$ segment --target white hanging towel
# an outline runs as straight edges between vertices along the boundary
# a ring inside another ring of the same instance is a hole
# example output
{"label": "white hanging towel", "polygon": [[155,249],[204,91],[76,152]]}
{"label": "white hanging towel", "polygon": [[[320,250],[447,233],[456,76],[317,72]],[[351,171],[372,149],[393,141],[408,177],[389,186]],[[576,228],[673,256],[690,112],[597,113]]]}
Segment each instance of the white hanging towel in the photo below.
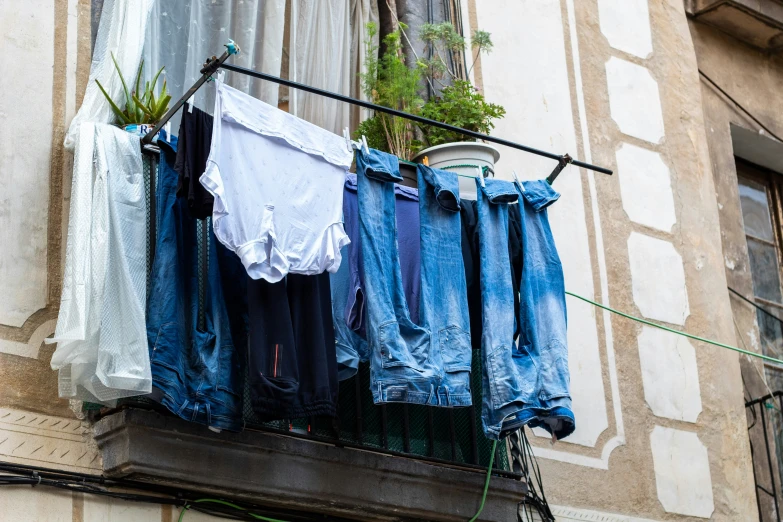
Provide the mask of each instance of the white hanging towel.
{"label": "white hanging towel", "polygon": [[146,198],[139,138],[115,126],[85,122],[79,126],[75,142],[75,153],[64,276],[59,315],[54,337],[45,341],[58,344],[51,361],[52,368],[59,370],[59,396],[110,404],[118,398],[148,393],[151,389],[151,375],[145,323],[146,285]]}
{"label": "white hanging towel", "polygon": [[350,242],[342,223],[342,199],[345,176],[354,155],[346,145],[344,138],[267,104],[229,86],[218,80],[215,106],[212,145],[205,172],[199,182],[214,195],[213,226],[216,237],[239,256],[250,277],[275,283],[290,273],[310,275],[337,271],[341,261],[340,249]]}

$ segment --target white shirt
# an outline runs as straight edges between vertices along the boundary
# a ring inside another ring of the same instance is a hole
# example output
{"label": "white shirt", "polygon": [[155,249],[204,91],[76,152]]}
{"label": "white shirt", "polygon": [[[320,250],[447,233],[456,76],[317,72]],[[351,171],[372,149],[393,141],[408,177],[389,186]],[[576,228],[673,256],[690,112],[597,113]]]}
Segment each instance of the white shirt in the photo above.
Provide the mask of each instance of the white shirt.
{"label": "white shirt", "polygon": [[336,273],[341,261],[340,249],[350,242],[344,230],[342,219],[342,198],[345,175],[354,155],[343,138],[265,103],[217,81],[212,146],[205,173],[200,178],[202,185],[214,195],[213,226],[216,237],[239,256],[251,278],[278,282],[288,273],[312,275],[324,272]]}

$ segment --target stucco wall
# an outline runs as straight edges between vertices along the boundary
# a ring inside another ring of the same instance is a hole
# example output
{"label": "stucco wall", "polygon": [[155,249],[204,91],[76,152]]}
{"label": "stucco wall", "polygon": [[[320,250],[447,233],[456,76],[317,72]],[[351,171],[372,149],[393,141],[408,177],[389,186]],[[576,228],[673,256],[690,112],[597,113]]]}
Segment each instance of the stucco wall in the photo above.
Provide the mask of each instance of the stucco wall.
{"label": "stucco wall", "polygon": [[[729,199],[711,165],[730,174],[725,155],[714,154],[711,108],[706,128],[702,107],[713,107],[699,81],[692,37],[680,0],[473,0],[464,2],[469,25],[491,31],[496,49],[474,68],[475,79],[490,100],[502,103],[509,112],[494,134],[615,169],[611,178],[570,167],[555,182],[563,196],[550,212],[569,290],[638,315],[736,345],[720,230],[736,216],[726,210]],[[739,365],[736,354],[653,331],[568,298],[570,361],[578,431],[568,440],[552,446],[546,438],[533,436],[548,496],[563,520],[656,520],[710,518],[717,520],[753,520],[756,512]],[[50,348],[40,342],[53,331],[59,292],[64,229],[67,216],[70,164],[61,146],[63,132],[83,93],[90,64],[90,9],[89,0],[27,0],[22,9],[16,0],[0,0],[4,57],[20,53],[37,68],[35,76],[4,63],[1,105],[12,86],[27,85],[36,111],[34,117],[14,106],[0,105],[0,123],[19,133],[5,133],[0,155],[0,174],[8,189],[2,197],[0,267],[0,442],[0,459],[78,470],[100,470],[101,464],[86,425],[75,419],[66,402],[57,398],[56,374],[49,369]],[[20,489],[0,497],[0,520],[172,520],[172,509]],[[543,178],[554,162],[504,149],[497,174],[510,180],[513,169],[523,178]],[[773,121],[776,108],[768,101],[778,78],[768,72],[761,76],[767,92],[754,97],[760,116]],[[694,29],[701,63],[705,39],[727,54],[736,43]],[[750,91],[756,69],[737,66],[734,80],[746,82]]]}
{"label": "stucco wall", "polygon": [[[482,81],[488,99],[504,104],[509,113],[497,128],[497,134],[615,169],[617,175],[609,177],[569,168],[554,185],[564,194],[550,213],[565,269],[567,289],[637,315],[728,343],[736,342],[725,278],[718,211],[703,119],[700,87],[693,44],[681,0],[567,0],[475,1],[476,24],[492,33],[496,50],[481,59]],[[568,298],[569,348],[574,404],[579,426],[573,437],[553,446],[544,438],[535,439],[550,502],[577,509],[587,521],[591,510],[661,520],[676,514],[720,520],[752,520],[755,516],[755,499],[737,354],[677,338],[593,309],[577,300]],[[544,178],[554,163],[504,149],[497,171],[508,179],[512,169],[528,178]]]}
{"label": "stucco wall", "polygon": [[[783,134],[783,99],[780,95],[780,86],[783,82],[783,58],[758,51],[717,30],[702,24],[690,23],[700,69],[774,132],[779,135]],[[756,132],[760,130],[759,126],[705,80],[702,84],[702,95],[709,148],[721,226],[724,268],[728,285],[747,296],[753,295],[753,289],[738,193],[737,176],[730,126],[734,125]],[[737,342],[744,342],[749,349],[761,352],[755,309],[733,296],[731,305],[739,333]],[[759,375],[764,371],[760,362],[742,358],[742,374],[749,399],[766,395],[769,391]],[[764,438],[759,426],[751,434],[756,452],[763,456],[757,460],[756,472],[760,485],[770,487],[770,480],[764,454]],[[772,520],[773,507],[770,498],[762,494],[762,509],[766,520]],[[780,479],[776,474],[775,483],[781,485]],[[760,136],[761,141],[768,139]]]}

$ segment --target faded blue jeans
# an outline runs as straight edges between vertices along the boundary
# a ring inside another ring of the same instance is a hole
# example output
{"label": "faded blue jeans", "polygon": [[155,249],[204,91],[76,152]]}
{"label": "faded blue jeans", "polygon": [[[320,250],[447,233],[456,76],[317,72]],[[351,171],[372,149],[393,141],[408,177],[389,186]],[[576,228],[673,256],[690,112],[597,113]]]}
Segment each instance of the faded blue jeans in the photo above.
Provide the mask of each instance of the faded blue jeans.
{"label": "faded blue jeans", "polygon": [[520,195],[523,247],[523,267],[520,290],[520,352],[527,352],[535,365],[519,367],[523,370],[521,378],[533,384],[531,393],[527,394],[525,407],[518,417],[532,427],[541,427],[559,439],[569,435],[575,430],[575,420],[571,405],[567,342],[567,318],[563,269],[554,241],[547,214],[547,208],[561,196],[544,180],[523,182],[517,189]]}
{"label": "faded blue jeans", "polygon": [[480,278],[482,309],[482,337],[481,341],[482,369],[482,423],[485,435],[489,438],[497,440],[517,429],[525,423],[517,417],[525,405],[524,391],[527,385],[522,374],[526,373],[522,366],[533,364],[530,358],[517,350],[514,341],[514,292],[508,248],[508,204],[518,200],[517,190],[511,182],[486,178],[484,187],[477,178],[477,201],[479,240]]}
{"label": "faded blue jeans", "polygon": [[464,270],[461,252],[461,232],[457,176],[451,173],[418,165],[421,243],[421,261],[420,326],[411,320],[403,288],[397,242],[394,182],[402,181],[397,157],[371,149],[369,154],[358,152],[357,160],[360,233],[367,302],[367,330],[371,368],[371,389],[375,403],[400,402],[444,406],[467,406],[471,404],[470,381],[471,351]]}
{"label": "faded blue jeans", "polygon": [[151,397],[182,418],[218,429],[238,431],[243,427],[242,403],[243,383],[238,348],[246,345],[247,325],[246,296],[246,274],[240,260],[217,241],[209,226],[205,227],[208,234],[206,262],[208,267],[204,279],[204,325],[200,328],[198,319],[199,285],[197,228],[205,223],[190,217],[186,199],[176,197],[178,174],[173,169],[177,140],[173,137],[170,143],[158,140],[161,148],[158,186],[156,194],[158,231],[154,261],[151,272],[147,319],[147,331],[153,379],[153,392]]}

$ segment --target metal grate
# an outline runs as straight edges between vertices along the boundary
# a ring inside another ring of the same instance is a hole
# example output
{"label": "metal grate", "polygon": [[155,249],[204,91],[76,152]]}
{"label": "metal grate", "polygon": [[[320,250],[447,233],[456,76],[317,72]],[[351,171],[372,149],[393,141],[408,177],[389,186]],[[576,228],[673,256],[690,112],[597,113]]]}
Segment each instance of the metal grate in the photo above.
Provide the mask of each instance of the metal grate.
{"label": "metal grate", "polygon": [[[448,409],[416,405],[393,404],[377,406],[373,402],[370,386],[369,366],[362,364],[356,376],[340,383],[337,419],[317,417],[260,422],[252,410],[246,378],[243,401],[246,429],[280,433],[348,447],[420,459],[438,463],[485,470],[489,463],[492,444],[481,432],[481,393],[482,387],[480,353],[473,351],[471,383],[474,407]],[[207,255],[210,237],[208,225],[206,220],[198,222],[199,258],[199,298],[203,303],[207,268]],[[157,184],[157,148],[150,147],[144,149],[145,179],[150,194],[154,194]],[[148,200],[148,227],[150,239],[147,250],[149,270],[151,268],[157,231],[152,216],[156,216],[155,199],[152,195]],[[498,474],[521,479],[521,474],[511,472],[505,444],[499,444],[494,467]],[[123,405],[147,408],[153,407],[149,399],[139,397],[121,401]],[[199,318],[203,322],[203,306],[199,302]]]}

